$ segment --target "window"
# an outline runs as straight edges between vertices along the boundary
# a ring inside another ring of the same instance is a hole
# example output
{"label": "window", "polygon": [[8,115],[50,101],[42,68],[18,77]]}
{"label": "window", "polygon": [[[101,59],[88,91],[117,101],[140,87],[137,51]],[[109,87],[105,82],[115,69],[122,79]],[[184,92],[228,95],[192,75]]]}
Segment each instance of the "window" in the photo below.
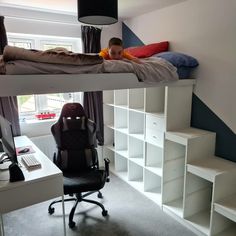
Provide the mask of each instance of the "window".
{"label": "window", "polygon": [[7,43],[11,46],[20,47],[22,48],[29,49],[33,48],[32,43],[31,41],[27,41],[27,40],[25,41],[18,39],[19,40],[15,39]]}
{"label": "window", "polygon": [[52,49],[58,47],[62,47],[68,50],[69,51],[73,51],[73,46],[70,44],[63,43],[57,42],[54,43],[52,42],[43,41],[41,45],[42,45],[42,50],[47,50]]}
{"label": "window", "polygon": [[[19,96],[17,97],[20,120],[23,121],[32,119],[36,119],[35,116],[36,114],[52,112],[58,114],[65,103],[70,102],[82,102],[82,93],[61,93],[57,94],[30,95]],[[82,52],[81,45],[81,40],[73,38],[66,38],[58,37],[33,35],[13,34],[9,33],[8,36],[8,45],[13,46],[20,47],[28,49],[33,49],[46,50],[58,47],[63,47],[70,51],[77,52]]]}

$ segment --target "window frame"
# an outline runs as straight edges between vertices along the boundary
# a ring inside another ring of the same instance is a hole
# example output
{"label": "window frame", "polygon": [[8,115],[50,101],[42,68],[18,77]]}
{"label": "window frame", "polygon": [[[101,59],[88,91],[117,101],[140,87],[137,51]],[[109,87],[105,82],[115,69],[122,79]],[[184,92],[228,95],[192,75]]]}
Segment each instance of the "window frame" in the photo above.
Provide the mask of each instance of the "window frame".
{"label": "window frame", "polygon": [[[82,45],[81,38],[77,38],[59,37],[55,36],[35,35],[25,34],[11,33],[7,33],[8,38],[8,42],[12,42],[14,43],[18,42],[23,43],[30,43],[31,45],[31,49],[43,50],[43,45],[48,44],[54,44],[56,48],[58,44],[59,47],[67,46],[71,46],[73,52],[77,52],[81,53],[82,51]],[[34,115],[39,114],[45,111],[46,110],[39,110],[43,108],[41,106],[43,103],[43,99],[44,95],[46,96],[49,94],[42,94],[38,95],[33,93],[35,105],[35,111],[19,112],[20,121],[34,120],[38,120],[37,119]],[[76,93],[59,93],[62,94],[72,94],[73,99],[72,100],[75,101],[74,99],[78,99],[79,98],[78,102],[82,102],[82,95],[81,91]],[[60,108],[50,111],[56,113],[58,116],[61,109],[62,108],[58,109]],[[66,102],[66,99],[62,104]]]}

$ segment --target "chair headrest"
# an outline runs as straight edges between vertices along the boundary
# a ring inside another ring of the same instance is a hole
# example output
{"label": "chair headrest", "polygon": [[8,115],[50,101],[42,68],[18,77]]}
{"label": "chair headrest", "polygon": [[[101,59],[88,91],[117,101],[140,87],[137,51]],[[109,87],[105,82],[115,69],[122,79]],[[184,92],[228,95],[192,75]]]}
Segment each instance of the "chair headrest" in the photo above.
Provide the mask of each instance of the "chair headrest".
{"label": "chair headrest", "polygon": [[82,117],[76,117],[75,119],[68,117],[63,117],[63,126],[62,130],[64,131],[75,130],[85,130],[86,128],[86,117],[84,116]]}
{"label": "chair headrest", "polygon": [[55,124],[52,125],[51,130],[55,140],[58,147],[62,148],[64,145],[61,140],[62,136],[62,132],[65,134],[64,132],[66,131],[66,135],[70,135],[67,131],[72,131],[71,135],[75,135],[75,133],[79,134],[80,132],[78,133],[74,131],[81,131],[88,136],[88,140],[90,147],[91,145],[96,146],[96,124],[92,121],[86,117],[84,110],[81,104],[79,103],[68,103],[63,106],[61,113],[58,120]]}
{"label": "chair headrest", "polygon": [[85,114],[84,109],[80,103],[66,103],[68,104],[64,104],[64,106],[62,108],[61,113],[59,119],[60,120],[62,121],[63,119],[63,117],[69,117],[73,119],[76,119],[76,117],[81,117],[85,116]]}

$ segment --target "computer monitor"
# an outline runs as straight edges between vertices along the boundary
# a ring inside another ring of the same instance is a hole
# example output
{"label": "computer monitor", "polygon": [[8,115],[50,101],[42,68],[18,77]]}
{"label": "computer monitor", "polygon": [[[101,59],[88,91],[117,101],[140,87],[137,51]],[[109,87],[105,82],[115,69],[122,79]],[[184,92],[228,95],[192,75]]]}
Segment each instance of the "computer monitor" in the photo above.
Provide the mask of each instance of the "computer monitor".
{"label": "computer monitor", "polygon": [[9,121],[0,115],[0,125],[2,137],[1,138],[3,149],[4,151],[8,156],[12,163],[18,163],[17,158],[16,151],[13,134],[12,125]]}

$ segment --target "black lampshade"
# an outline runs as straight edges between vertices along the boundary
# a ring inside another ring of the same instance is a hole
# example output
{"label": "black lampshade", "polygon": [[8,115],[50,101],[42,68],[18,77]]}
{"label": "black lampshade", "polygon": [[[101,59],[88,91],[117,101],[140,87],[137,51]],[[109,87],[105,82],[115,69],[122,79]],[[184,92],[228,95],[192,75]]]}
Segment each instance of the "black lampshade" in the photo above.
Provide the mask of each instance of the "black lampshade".
{"label": "black lampshade", "polygon": [[118,20],[118,0],[78,0],[78,20],[83,23],[87,24],[96,25],[107,25],[116,23]]}

